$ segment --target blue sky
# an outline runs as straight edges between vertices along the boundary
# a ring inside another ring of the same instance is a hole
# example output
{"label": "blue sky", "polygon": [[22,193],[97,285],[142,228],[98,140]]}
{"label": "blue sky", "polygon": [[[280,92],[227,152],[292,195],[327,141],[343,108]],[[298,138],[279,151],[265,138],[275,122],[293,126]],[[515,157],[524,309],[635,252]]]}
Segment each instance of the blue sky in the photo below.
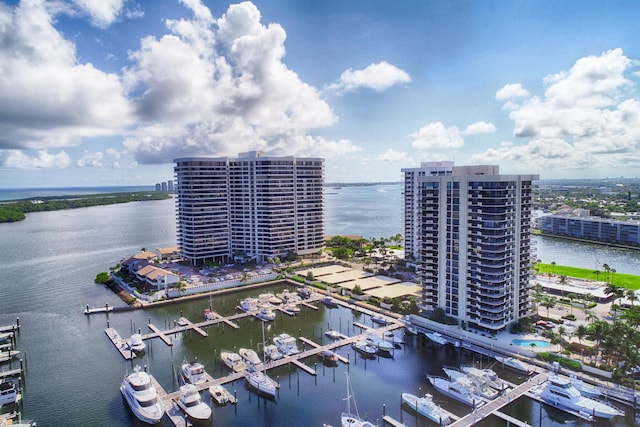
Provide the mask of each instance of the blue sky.
{"label": "blue sky", "polygon": [[234,156],[243,151],[260,150],[269,154],[324,157],[327,182],[400,181],[402,168],[415,167],[425,161],[453,160],[458,164],[498,164],[502,173],[536,173],[543,179],[637,176],[640,165],[639,25],[640,1],[486,1],[276,0],[235,3],[193,0],[77,0],[69,1],[0,1],[0,188],[112,185],[147,185],[172,178],[173,158],[189,156]]}

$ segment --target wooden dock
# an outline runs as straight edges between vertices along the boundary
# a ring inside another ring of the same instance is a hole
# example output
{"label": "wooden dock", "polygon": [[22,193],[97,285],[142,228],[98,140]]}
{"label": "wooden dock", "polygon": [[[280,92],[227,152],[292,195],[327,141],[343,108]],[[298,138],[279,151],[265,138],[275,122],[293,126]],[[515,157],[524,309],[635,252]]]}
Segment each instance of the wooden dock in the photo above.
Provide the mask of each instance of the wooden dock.
{"label": "wooden dock", "polygon": [[405,424],[402,423],[387,415],[384,415],[382,419],[385,423],[390,425],[393,427],[405,427]]}
{"label": "wooden dock", "polygon": [[0,326],[0,333],[12,332],[16,333],[15,332],[19,330],[20,326],[19,323],[16,323],[16,324]]}
{"label": "wooden dock", "polygon": [[511,389],[501,396],[493,400],[489,401],[484,405],[469,414],[450,424],[450,426],[461,427],[469,427],[497,411],[508,404],[514,401],[532,389],[539,384],[547,380],[547,374],[543,373],[538,373],[527,381]]}
{"label": "wooden dock", "polygon": [[525,422],[515,418],[498,410],[495,410],[492,414],[506,421],[507,421],[507,425],[509,426],[513,425],[519,427],[530,427],[528,423]]}
{"label": "wooden dock", "polygon": [[[304,337],[299,337],[298,339],[304,343],[310,345],[315,348],[322,347],[322,346]],[[343,363],[348,364],[350,363],[348,359],[343,356],[338,354],[339,353],[335,353],[339,361]],[[349,338],[347,336],[343,336],[344,337],[343,339]]]}
{"label": "wooden dock", "polygon": [[89,315],[99,313],[108,313],[114,311],[114,307],[107,305],[109,304],[105,304],[105,306],[99,307],[91,307],[91,308],[87,305],[83,313],[86,315]]}
{"label": "wooden dock", "polygon": [[5,378],[12,378],[20,376],[22,373],[22,369],[13,369],[11,370],[1,371],[0,374],[0,379]]}
{"label": "wooden dock", "polygon": [[135,352],[129,349],[127,344],[127,340],[121,337],[118,333],[114,328],[109,327],[105,329],[105,333],[109,338],[112,343],[120,353],[126,360],[133,360],[136,356]]}

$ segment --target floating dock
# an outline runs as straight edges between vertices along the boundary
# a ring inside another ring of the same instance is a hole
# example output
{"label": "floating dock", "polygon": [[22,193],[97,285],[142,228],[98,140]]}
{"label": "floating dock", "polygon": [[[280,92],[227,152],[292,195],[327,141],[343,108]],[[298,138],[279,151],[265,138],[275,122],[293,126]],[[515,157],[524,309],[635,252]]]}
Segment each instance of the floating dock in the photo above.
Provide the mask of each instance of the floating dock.
{"label": "floating dock", "polygon": [[113,328],[110,327],[105,329],[105,333],[109,338],[112,343],[120,353],[125,360],[133,360],[136,356],[135,352],[128,348],[128,341],[121,337],[117,331]]}

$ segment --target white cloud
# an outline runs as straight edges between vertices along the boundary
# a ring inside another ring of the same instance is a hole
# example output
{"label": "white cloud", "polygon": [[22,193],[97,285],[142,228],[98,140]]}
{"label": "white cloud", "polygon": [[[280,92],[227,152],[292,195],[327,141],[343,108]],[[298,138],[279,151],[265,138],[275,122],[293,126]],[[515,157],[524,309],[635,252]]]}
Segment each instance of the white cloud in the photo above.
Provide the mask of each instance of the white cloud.
{"label": "white cloud", "polygon": [[409,135],[411,137],[415,139],[412,143],[413,148],[418,149],[445,148],[458,148],[464,146],[464,139],[462,138],[460,130],[455,126],[447,127],[441,122],[433,122],[424,126],[416,132]]}
{"label": "white cloud", "polygon": [[91,152],[88,150],[84,150],[83,156],[76,161],[76,165],[80,167],[102,167],[102,161],[104,157],[103,152]]}
{"label": "white cloud", "polygon": [[349,69],[341,74],[339,83],[331,84],[328,89],[338,92],[346,91],[347,92],[354,91],[360,88],[367,88],[379,92],[383,91],[397,84],[412,82],[408,73],[384,61],[376,64],[372,64],[361,70],[357,70]]}
{"label": "white cloud", "polygon": [[388,162],[411,162],[411,157],[407,154],[409,153],[397,151],[392,148],[377,156],[377,159]]}
{"label": "white cloud", "polygon": [[470,135],[480,134],[487,133],[494,133],[496,130],[495,124],[483,121],[480,121],[467,126],[464,132],[465,134]]}
{"label": "white cloud", "polygon": [[154,163],[171,162],[174,157],[193,155],[234,155],[241,151],[262,150],[273,154],[315,151],[313,144],[323,145],[321,140],[307,137],[311,130],[332,125],[337,119],[318,91],[304,82],[282,62],[286,33],[279,24],[262,25],[259,10],[250,2],[231,5],[223,16],[216,20],[202,3],[196,0],[183,2],[193,13],[193,18],[166,21],[170,33],[160,38],[147,37],[142,40],[140,49],[130,53],[130,59],[134,65],[125,70],[124,77],[128,88],[139,96],[133,102],[144,125],[127,135],[124,144],[140,163]]}
{"label": "white cloud", "polygon": [[497,91],[495,96],[497,100],[501,100],[513,98],[517,98],[526,97],[530,95],[529,91],[527,91],[519,82],[514,84],[508,84],[503,87]]}
{"label": "white cloud", "polygon": [[49,168],[67,168],[71,163],[69,155],[65,152],[61,151],[56,154],[51,154],[46,150],[39,150],[36,156],[31,156],[20,150],[0,150],[0,164],[4,167],[9,168],[26,169]]}
{"label": "white cloud", "polygon": [[47,4],[41,0],[22,1],[15,9],[0,5],[0,69],[3,75],[0,84],[0,148],[34,148],[63,147],[79,144],[82,137],[113,134],[130,122],[130,110],[118,76],[100,71],[89,64],[80,64],[77,59],[74,44],[63,37],[53,26],[53,18],[47,10]]}
{"label": "white cloud", "polygon": [[124,5],[124,0],[72,0],[81,11],[89,16],[93,25],[99,28],[107,28],[119,17]]}

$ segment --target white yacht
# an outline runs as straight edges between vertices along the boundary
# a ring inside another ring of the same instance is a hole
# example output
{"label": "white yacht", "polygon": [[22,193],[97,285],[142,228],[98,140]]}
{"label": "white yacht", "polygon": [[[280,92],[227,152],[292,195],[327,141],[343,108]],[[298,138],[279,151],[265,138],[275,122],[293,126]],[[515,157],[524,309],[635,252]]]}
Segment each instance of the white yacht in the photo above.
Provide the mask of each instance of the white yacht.
{"label": "white yacht", "polygon": [[267,292],[267,293],[260,294],[258,297],[259,300],[264,303],[268,303],[274,305],[278,305],[282,304],[282,299],[276,296],[272,293],[271,292]]}
{"label": "white yacht", "polygon": [[263,364],[258,355],[253,349],[247,348],[239,348],[238,353],[242,358],[247,363],[252,366],[255,366]]}
{"label": "white yacht", "polygon": [[177,402],[179,407],[186,413],[188,417],[194,420],[206,420],[210,418],[211,414],[211,408],[204,402],[203,402],[196,386],[192,384],[186,384],[180,387],[180,396]]}
{"label": "white yacht", "polygon": [[440,333],[436,332],[427,332],[423,334],[435,345],[439,347],[441,347],[447,344],[448,342]]}
{"label": "white yacht", "polygon": [[601,393],[599,389],[595,386],[586,383],[582,380],[576,377],[576,375],[572,373],[570,376],[570,380],[574,387],[584,396],[593,398],[597,398],[601,397]]}
{"label": "white yacht", "polygon": [[279,388],[279,384],[274,380],[267,375],[264,371],[256,368],[251,368],[249,373],[244,377],[249,385],[260,394],[270,397],[275,397],[277,389]]}
{"label": "white yacht", "polygon": [[353,349],[359,353],[366,358],[375,358],[377,351],[376,347],[371,346],[366,340],[360,340],[352,344]]}
{"label": "white yacht", "polygon": [[141,334],[132,334],[128,343],[128,348],[133,351],[136,352],[142,352],[146,347]]}
{"label": "white yacht", "polygon": [[283,333],[278,335],[273,338],[273,342],[277,347],[279,352],[286,356],[297,354],[301,351],[297,348],[296,339],[288,334]]}
{"label": "white yacht", "polygon": [[263,307],[260,307],[258,312],[256,315],[257,318],[263,321],[271,321],[275,320],[276,316],[276,313],[270,307],[266,306],[261,306]]}
{"label": "white yacht", "polygon": [[21,400],[21,396],[20,391],[12,381],[0,380],[0,407],[11,404],[17,403]]}
{"label": "white yacht", "polygon": [[0,333],[0,343],[3,342],[7,341],[14,336],[12,332],[7,332],[5,333]]}
{"label": "white yacht", "polygon": [[265,360],[268,361],[272,361],[281,359],[284,355],[279,351],[277,346],[273,344],[264,347],[265,355]]}
{"label": "white yacht", "polygon": [[9,361],[16,357],[20,354],[20,351],[14,350],[7,350],[9,351],[4,351],[0,352],[0,363],[4,363]]}
{"label": "white yacht", "polygon": [[600,418],[610,419],[619,415],[624,415],[621,411],[613,406],[601,401],[583,396],[580,393],[573,385],[570,380],[556,376],[551,376],[541,393],[540,398],[549,405],[558,407],[594,416]]}
{"label": "white yacht", "polygon": [[226,403],[230,403],[234,404],[237,403],[237,400],[233,394],[232,394],[221,385],[217,384],[209,387],[209,391],[211,398],[215,400],[219,405],[226,405]]}
{"label": "white yacht", "polygon": [[333,340],[336,340],[341,338],[341,334],[337,331],[333,329],[328,329],[330,330],[325,331],[325,335]]}
{"label": "white yacht", "polygon": [[460,380],[467,381],[473,392],[481,397],[492,400],[499,396],[498,390],[490,387],[482,377],[476,377],[454,368],[448,367],[443,367],[443,370],[452,381]]}
{"label": "white yacht", "polygon": [[502,380],[498,376],[494,370],[486,368],[478,368],[471,366],[461,366],[461,370],[468,375],[473,378],[478,378],[487,383],[491,387],[497,390],[501,391],[504,387]]}
{"label": "white yacht", "polygon": [[425,394],[422,398],[408,393],[402,393],[401,399],[403,403],[423,416],[440,425],[450,424],[451,420],[449,412],[445,410],[434,402],[431,394]]}
{"label": "white yacht", "polygon": [[221,358],[225,365],[231,369],[235,372],[239,372],[246,371],[248,368],[247,364],[243,360],[241,356],[237,353],[229,351],[223,350],[221,353]]}
{"label": "white yacht", "polygon": [[255,311],[259,309],[259,305],[258,305],[260,301],[256,298],[254,298],[250,297],[240,301],[240,305],[239,307],[242,311],[247,312]]}
{"label": "white yacht", "polygon": [[394,348],[393,344],[385,340],[375,333],[374,332],[370,332],[365,335],[365,339],[368,344],[373,347],[376,348],[378,353],[385,354],[391,354]]}
{"label": "white yacht", "polygon": [[207,377],[206,372],[203,365],[195,360],[190,362],[184,361],[181,368],[181,373],[185,383],[194,384],[199,384],[203,383],[207,381]]}
{"label": "white yacht", "polygon": [[151,376],[136,366],[134,372],[125,376],[121,385],[120,390],[136,418],[146,423],[151,424],[159,423],[164,414],[164,408],[162,402],[158,397],[155,387],[152,385]]}
{"label": "white yacht", "polygon": [[501,363],[505,366],[525,374],[529,376],[532,372],[531,367],[525,363],[513,357],[494,356],[496,360]]}
{"label": "white yacht", "polygon": [[428,379],[437,391],[462,403],[475,408],[481,406],[484,402],[481,397],[473,392],[470,383],[464,379],[450,380],[442,377],[428,376]]}
{"label": "white yacht", "polygon": [[404,338],[402,335],[398,334],[393,331],[387,331],[383,333],[383,337],[385,341],[390,342],[393,346],[397,348],[401,348],[401,345],[405,343]]}

